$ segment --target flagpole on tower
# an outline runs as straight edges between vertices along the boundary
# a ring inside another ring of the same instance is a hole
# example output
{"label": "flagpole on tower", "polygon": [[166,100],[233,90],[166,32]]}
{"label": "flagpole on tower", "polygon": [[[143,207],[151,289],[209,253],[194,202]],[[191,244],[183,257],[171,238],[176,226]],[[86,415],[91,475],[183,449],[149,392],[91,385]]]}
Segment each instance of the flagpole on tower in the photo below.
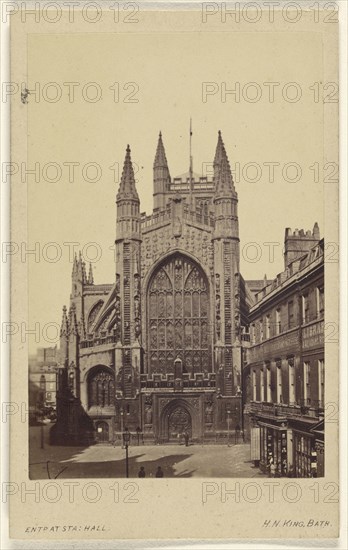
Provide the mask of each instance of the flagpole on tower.
{"label": "flagpole on tower", "polygon": [[190,188],[190,201],[191,209],[193,206],[193,168],[192,149],[192,118],[190,118],[190,138],[189,142],[190,152],[190,165],[189,170]]}

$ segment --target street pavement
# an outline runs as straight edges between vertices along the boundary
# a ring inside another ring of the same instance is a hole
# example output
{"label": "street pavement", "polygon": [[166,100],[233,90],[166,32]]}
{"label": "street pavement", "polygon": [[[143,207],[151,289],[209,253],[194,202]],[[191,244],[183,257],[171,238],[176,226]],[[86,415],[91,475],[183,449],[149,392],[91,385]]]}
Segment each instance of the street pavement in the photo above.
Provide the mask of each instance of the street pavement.
{"label": "street pavement", "polygon": [[[129,477],[138,477],[138,473],[141,466],[145,468],[146,477],[154,477],[158,466],[161,466],[165,478],[187,478],[191,477],[206,478],[212,477],[239,478],[264,477],[250,460],[250,449],[249,444],[228,444],[211,445],[191,444],[187,447],[179,444],[165,445],[129,445]],[[105,445],[100,444],[87,447],[72,447],[50,446],[48,442],[48,426],[44,430],[44,448],[41,447],[40,427],[30,427],[30,463],[29,470],[31,479],[78,478],[122,478],[126,476],[126,451],[119,446]]]}

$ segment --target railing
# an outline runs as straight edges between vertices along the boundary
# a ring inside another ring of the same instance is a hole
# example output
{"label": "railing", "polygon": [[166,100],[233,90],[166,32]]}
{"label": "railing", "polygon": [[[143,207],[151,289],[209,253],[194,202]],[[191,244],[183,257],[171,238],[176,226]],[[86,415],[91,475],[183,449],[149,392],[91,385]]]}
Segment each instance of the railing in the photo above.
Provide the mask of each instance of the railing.
{"label": "railing", "polygon": [[294,326],[296,323],[280,326],[281,333],[264,338],[261,342],[252,341],[250,351],[250,361],[253,361],[256,356],[260,357],[260,352],[261,350],[266,354],[280,351],[283,347],[290,346],[299,346],[299,337],[301,334],[302,340],[302,345],[304,349],[324,344],[324,323],[323,314],[307,316],[304,321],[306,324]]}
{"label": "railing", "polygon": [[272,403],[268,402],[251,402],[247,404],[245,412],[256,413],[263,413],[270,416],[286,418],[289,417],[301,417],[305,416],[315,418],[324,413],[323,404],[321,401],[313,400],[300,400],[300,402],[295,404]]}
{"label": "railing", "polygon": [[[202,177],[198,180],[192,180],[193,188],[194,192],[197,191],[212,191],[214,188],[214,184],[213,180],[210,180],[206,177]],[[170,191],[190,191],[190,183],[189,179],[185,180],[181,178],[174,178],[173,182],[169,186]]]}
{"label": "railing", "polygon": [[113,286],[112,284],[90,284],[86,283],[84,286],[85,288],[92,289],[100,291],[107,292],[111,290]]}
{"label": "railing", "polygon": [[192,211],[187,208],[184,208],[183,215],[183,219],[184,219],[188,221],[196,222],[202,225],[209,225],[210,227],[214,227],[215,225],[215,220],[213,216],[209,214],[208,215],[203,213],[204,212],[196,211]]}
{"label": "railing", "polygon": [[[167,206],[166,209],[155,212],[151,215],[147,216],[144,214],[142,214],[141,221],[141,225],[142,229],[145,229],[161,223],[168,223],[171,219],[172,211],[171,206]],[[208,225],[211,227],[215,227],[215,221],[214,217],[210,214],[206,214],[201,211],[192,211],[187,207],[183,207],[183,219],[201,224],[202,225]]]}
{"label": "railing", "polygon": [[147,216],[143,216],[141,219],[141,225],[142,229],[143,229],[162,223],[167,223],[170,221],[171,217],[171,210],[172,209],[168,208],[166,210],[162,210],[151,215]]}
{"label": "railing", "polygon": [[140,375],[140,385],[142,390],[161,390],[165,389],[190,390],[211,388],[215,388],[216,384],[216,377],[215,373],[210,373],[206,374],[200,373],[195,373],[193,377],[186,373],[182,375],[182,378],[175,379],[173,374],[164,375],[158,374],[149,375],[145,374]]}
{"label": "railing", "polygon": [[299,339],[300,333],[299,328],[295,328],[266,340],[265,340],[260,343],[256,344],[252,344],[248,351],[248,361],[251,362],[263,359],[263,355],[267,355],[280,352],[288,347],[299,347]]}
{"label": "railing", "polygon": [[83,349],[92,347],[100,345],[104,345],[117,343],[117,338],[115,332],[111,333],[105,332],[102,331],[99,336],[92,336],[94,335],[89,336],[87,340],[82,340],[80,343],[80,348]]}

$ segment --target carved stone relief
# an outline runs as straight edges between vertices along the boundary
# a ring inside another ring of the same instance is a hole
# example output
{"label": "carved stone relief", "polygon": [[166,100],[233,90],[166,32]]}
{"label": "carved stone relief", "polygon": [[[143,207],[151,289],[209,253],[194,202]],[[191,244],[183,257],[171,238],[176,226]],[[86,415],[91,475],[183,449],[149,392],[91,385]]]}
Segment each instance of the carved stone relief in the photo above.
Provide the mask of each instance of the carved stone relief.
{"label": "carved stone relief", "polygon": [[174,225],[160,228],[144,236],[142,244],[141,265],[142,273],[145,274],[146,272],[160,256],[172,250],[178,249],[182,249],[196,256],[209,270],[213,270],[213,246],[211,240],[211,234],[193,227],[181,226],[179,231],[179,221],[177,220]]}

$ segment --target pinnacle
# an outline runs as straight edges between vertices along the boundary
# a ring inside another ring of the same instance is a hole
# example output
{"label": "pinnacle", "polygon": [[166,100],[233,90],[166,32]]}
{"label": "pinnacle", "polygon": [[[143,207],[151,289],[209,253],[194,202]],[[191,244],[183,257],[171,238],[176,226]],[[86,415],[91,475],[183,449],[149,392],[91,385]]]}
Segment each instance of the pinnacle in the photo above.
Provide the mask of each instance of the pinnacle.
{"label": "pinnacle", "polygon": [[68,320],[69,333],[77,334],[77,326],[76,311],[76,307],[75,303],[72,303],[69,310],[69,322]]}
{"label": "pinnacle", "polygon": [[72,273],[72,275],[75,275],[77,271],[78,267],[78,264],[77,255],[75,251],[74,257]]}
{"label": "pinnacle", "polygon": [[158,141],[156,153],[154,163],[154,168],[160,167],[169,169],[168,168],[167,159],[166,160],[166,155],[162,139],[162,133],[160,130]]}
{"label": "pinnacle", "polygon": [[87,282],[86,269],[86,265],[84,261],[83,260],[81,264],[82,268],[82,279],[83,283],[86,283]]}
{"label": "pinnacle", "polygon": [[222,158],[227,156],[222,136],[220,129],[218,132],[218,141],[215,154],[214,161],[214,165],[220,163]]}
{"label": "pinnacle", "polygon": [[220,195],[226,193],[231,194],[234,190],[234,185],[230,166],[224,144],[222,137],[221,131],[219,129],[218,134],[218,141],[215,154],[214,161],[214,178],[216,185],[216,193]]}
{"label": "pinnacle", "polygon": [[94,284],[94,280],[93,273],[92,265],[93,264],[89,263],[89,269],[88,280],[88,284]]}
{"label": "pinnacle", "polygon": [[69,326],[67,315],[67,309],[65,305],[63,307],[63,312],[61,326],[60,333],[61,337],[64,333],[66,335],[68,334]]}
{"label": "pinnacle", "polygon": [[126,153],[124,163],[121,180],[117,196],[117,200],[120,200],[122,198],[133,198],[139,200],[139,199],[135,184],[134,172],[132,163],[131,158],[131,150],[129,144],[128,144],[126,149]]}

